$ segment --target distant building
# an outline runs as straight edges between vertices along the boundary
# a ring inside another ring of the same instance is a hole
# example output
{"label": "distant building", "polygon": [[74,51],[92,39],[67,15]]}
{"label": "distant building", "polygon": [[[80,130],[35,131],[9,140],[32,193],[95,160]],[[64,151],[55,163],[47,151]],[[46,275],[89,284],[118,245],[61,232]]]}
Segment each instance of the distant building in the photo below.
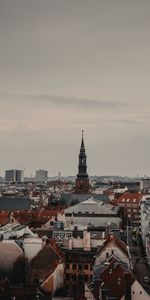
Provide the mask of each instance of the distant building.
{"label": "distant building", "polygon": [[127,192],[123,194],[119,197],[119,198],[112,201],[112,203],[122,208],[123,215],[122,216],[123,223],[124,225],[128,223],[134,226],[138,226],[139,224],[139,218],[140,202],[142,198],[143,195],[140,193],[131,193]]}
{"label": "distant building", "polygon": [[6,170],[5,173],[5,181],[10,182],[23,182],[24,180],[24,171],[22,170],[12,169],[10,170]]}
{"label": "distant building", "polygon": [[141,191],[147,192],[147,194],[150,190],[150,178],[144,178],[140,183],[141,187],[140,185]]}
{"label": "distant building", "polygon": [[77,173],[76,183],[75,192],[78,193],[88,193],[90,189],[89,178],[87,173],[87,169],[86,158],[87,158],[85,150],[83,134],[83,130],[82,132],[82,136],[81,145],[79,156],[78,175]]}
{"label": "distant building", "polygon": [[146,238],[148,234],[150,231],[150,195],[144,195],[142,198],[140,205],[140,219],[141,231],[141,235],[144,247],[146,247]]}
{"label": "distant building", "polygon": [[146,237],[146,245],[145,250],[147,258],[147,262],[148,262],[150,268],[150,231],[149,231]]}
{"label": "distant building", "polygon": [[36,171],[35,180],[38,182],[46,182],[48,179],[48,171],[41,169],[40,169]]}

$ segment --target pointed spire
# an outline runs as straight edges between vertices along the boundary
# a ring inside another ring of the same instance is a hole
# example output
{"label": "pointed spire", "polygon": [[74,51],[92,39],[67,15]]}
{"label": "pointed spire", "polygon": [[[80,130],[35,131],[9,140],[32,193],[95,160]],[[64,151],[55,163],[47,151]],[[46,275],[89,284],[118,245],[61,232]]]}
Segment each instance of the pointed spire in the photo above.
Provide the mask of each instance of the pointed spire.
{"label": "pointed spire", "polygon": [[84,130],[82,130],[82,134],[81,147],[82,150],[85,150],[84,141]]}
{"label": "pointed spire", "polygon": [[76,184],[76,193],[88,193],[90,188],[88,175],[87,172],[87,164],[86,162],[87,158],[84,143],[84,131],[82,130],[81,146],[79,154],[78,175],[77,173]]}
{"label": "pointed spire", "polygon": [[84,131],[82,128],[82,138],[83,140]]}

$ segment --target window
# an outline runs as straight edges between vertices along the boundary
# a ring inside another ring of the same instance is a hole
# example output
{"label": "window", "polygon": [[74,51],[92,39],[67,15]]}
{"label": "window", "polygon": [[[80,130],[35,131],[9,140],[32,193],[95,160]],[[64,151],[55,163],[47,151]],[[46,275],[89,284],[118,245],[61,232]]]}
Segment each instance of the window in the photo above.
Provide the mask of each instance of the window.
{"label": "window", "polygon": [[76,281],[76,274],[73,274],[72,276],[72,280],[75,281]]}
{"label": "window", "polygon": [[69,269],[69,264],[66,264],[66,269]]}
{"label": "window", "polygon": [[53,232],[53,237],[58,237],[59,235],[59,233],[55,232]]}
{"label": "window", "polygon": [[83,275],[78,275],[78,280],[81,281],[83,280]]}
{"label": "window", "polygon": [[70,274],[66,274],[66,280],[70,280]]}
{"label": "window", "polygon": [[84,267],[85,270],[88,270],[88,264],[85,264]]}
{"label": "window", "polygon": [[73,264],[72,266],[73,270],[76,270],[77,268],[76,264]]}
{"label": "window", "polygon": [[127,198],[126,202],[129,202],[129,198]]}
{"label": "window", "polygon": [[137,212],[137,209],[133,209],[133,212]]}
{"label": "window", "polygon": [[60,233],[60,238],[64,238],[65,237],[65,233]]}
{"label": "window", "polygon": [[136,201],[136,199],[133,199],[134,204]]}
{"label": "window", "polygon": [[122,201],[123,202],[126,200],[123,198]]}
{"label": "window", "polygon": [[131,218],[131,214],[128,214],[128,218]]}
{"label": "window", "polygon": [[79,270],[82,270],[82,264],[79,264],[78,267]]}
{"label": "window", "polygon": [[89,277],[90,276],[86,275],[84,277],[85,282],[88,282],[89,281]]}
{"label": "window", "polygon": [[92,272],[93,268],[93,265],[91,263],[90,265],[90,269]]}
{"label": "window", "polygon": [[128,212],[131,212],[131,209],[127,209]]}

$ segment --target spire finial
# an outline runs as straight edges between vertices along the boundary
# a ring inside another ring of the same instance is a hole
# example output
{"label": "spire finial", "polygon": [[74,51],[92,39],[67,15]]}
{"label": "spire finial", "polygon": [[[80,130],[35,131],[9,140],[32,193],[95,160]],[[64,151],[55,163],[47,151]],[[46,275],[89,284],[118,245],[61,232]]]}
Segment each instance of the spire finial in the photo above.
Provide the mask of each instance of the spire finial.
{"label": "spire finial", "polygon": [[83,139],[84,132],[83,128],[82,131],[82,137]]}

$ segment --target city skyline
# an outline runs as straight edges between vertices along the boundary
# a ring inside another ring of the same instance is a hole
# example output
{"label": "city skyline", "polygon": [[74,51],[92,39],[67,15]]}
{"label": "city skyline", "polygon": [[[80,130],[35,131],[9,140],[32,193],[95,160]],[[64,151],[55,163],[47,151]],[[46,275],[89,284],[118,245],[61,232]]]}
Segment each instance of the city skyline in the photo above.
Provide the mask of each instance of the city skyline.
{"label": "city skyline", "polygon": [[3,175],[5,169],[20,168],[28,175],[37,169],[47,169],[50,175],[56,170],[57,174],[60,170],[63,175],[72,175],[76,176],[82,128],[85,132],[85,144],[87,156],[88,175],[107,175],[150,176],[150,140],[149,136],[150,128],[150,106],[149,102],[150,94],[149,82],[150,78],[149,70],[150,64],[150,40],[149,33],[150,21],[149,16],[150,2],[146,0],[121,1],[117,0],[95,1],[82,0],[78,1],[58,0],[43,1],[35,0],[26,1],[12,0],[0,1],[0,36],[1,40],[0,57],[0,125],[1,155],[0,174]]}

